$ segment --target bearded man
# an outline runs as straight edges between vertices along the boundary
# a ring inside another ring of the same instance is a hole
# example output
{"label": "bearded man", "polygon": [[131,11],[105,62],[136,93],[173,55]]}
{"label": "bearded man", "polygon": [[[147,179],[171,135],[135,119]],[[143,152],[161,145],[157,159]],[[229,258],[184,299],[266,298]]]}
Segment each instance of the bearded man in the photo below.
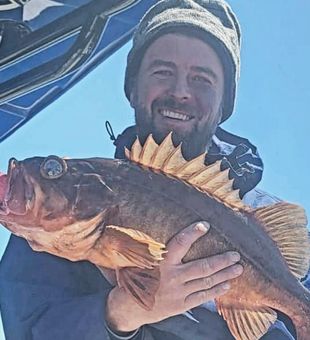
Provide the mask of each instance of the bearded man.
{"label": "bearded man", "polygon": [[[237,253],[230,252],[184,264],[182,260],[194,242],[208,231],[208,222],[201,222],[184,229],[167,244],[167,255],[160,265],[160,285],[156,294],[154,308],[149,311],[144,310],[122,289],[116,286],[114,273],[107,270],[102,273],[92,264],[85,262],[73,263],[48,254],[33,252],[24,240],[12,236],[1,265],[1,299],[4,328],[8,339],[93,339],[142,339],[146,340],[159,339],[175,340],[180,339],[233,339],[226,324],[214,309],[213,299],[227,292],[230,287],[229,281],[242,273],[243,268],[238,262],[241,256]],[[233,112],[239,70],[240,50],[240,29],[236,18],[229,6],[222,0],[165,0],[159,2],[144,16],[135,35],[132,48],[128,57],[125,84],[125,92],[135,113],[136,125],[127,129],[115,141],[117,158],[124,158],[124,146],[130,147],[138,134],[142,143],[151,132],[158,144],[172,130],[174,144],[182,143],[182,151],[187,159],[191,159],[208,149],[207,164],[222,159],[222,168],[228,168],[241,197],[255,187],[262,175],[262,164],[255,147],[245,139],[232,135],[219,127]],[[262,339],[291,339],[290,335],[282,322],[277,322]],[[273,198],[253,193],[250,196],[252,205],[257,205],[261,196],[265,204]]]}

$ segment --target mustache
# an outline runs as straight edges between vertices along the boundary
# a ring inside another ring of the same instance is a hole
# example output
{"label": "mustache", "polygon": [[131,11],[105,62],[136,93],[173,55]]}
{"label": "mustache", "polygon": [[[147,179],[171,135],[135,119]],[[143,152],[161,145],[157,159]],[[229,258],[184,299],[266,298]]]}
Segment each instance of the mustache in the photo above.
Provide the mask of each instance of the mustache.
{"label": "mustache", "polygon": [[197,111],[196,108],[191,105],[187,103],[182,103],[178,101],[172,97],[167,97],[163,98],[158,98],[154,100],[151,106],[152,112],[154,112],[160,108],[164,108],[172,111],[174,110],[179,111],[190,114],[193,117],[198,117],[200,116]]}

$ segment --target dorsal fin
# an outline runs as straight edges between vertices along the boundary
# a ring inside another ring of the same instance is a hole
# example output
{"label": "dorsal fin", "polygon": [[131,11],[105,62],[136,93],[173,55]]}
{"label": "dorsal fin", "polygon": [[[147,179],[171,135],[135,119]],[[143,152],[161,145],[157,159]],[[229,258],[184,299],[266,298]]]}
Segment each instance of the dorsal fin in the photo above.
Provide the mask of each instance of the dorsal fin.
{"label": "dorsal fin", "polygon": [[164,163],[167,159],[167,155],[171,155],[171,154],[175,149],[171,138],[165,138],[165,139],[158,147],[152,158],[152,163],[150,164],[150,168],[159,170],[163,168]]}
{"label": "dorsal fin", "polygon": [[221,171],[220,166],[220,160],[211,165],[205,165],[205,154],[200,155],[194,159],[187,161],[184,158],[181,151],[181,144],[175,147],[172,141],[172,133],[170,133],[158,146],[150,134],[142,147],[137,137],[130,151],[126,149],[125,152],[127,158],[133,162],[150,168],[152,170],[158,170],[164,173],[182,180],[190,184],[201,191],[206,193],[211,196],[217,198],[225,204],[234,209],[246,208],[239,197],[239,191],[232,188],[233,181],[229,179],[228,170]]}
{"label": "dorsal fin", "polygon": [[194,176],[199,173],[206,168],[205,162],[205,158],[206,154],[204,153],[189,161],[185,161],[184,165],[178,169],[177,173],[177,177],[178,177],[187,181]]}
{"label": "dorsal fin", "polygon": [[255,217],[263,224],[270,237],[275,241],[282,255],[285,259],[292,273],[299,279],[300,279],[306,275],[308,271],[310,263],[310,244],[308,231],[306,227],[307,225],[307,219],[304,209],[300,206],[284,202],[280,202],[271,206],[264,207],[256,209],[254,212]]}
{"label": "dorsal fin", "polygon": [[181,145],[178,146],[178,147],[171,151],[170,156],[165,159],[162,165],[162,167],[158,170],[160,170],[166,173],[173,175],[177,173],[179,168],[183,166],[186,162],[182,155],[181,149]]}
{"label": "dorsal fin", "polygon": [[131,149],[130,154],[131,160],[135,162],[139,162],[140,161],[140,157],[142,149],[142,147],[138,138],[137,138],[134,143]]}
{"label": "dorsal fin", "polygon": [[152,165],[152,157],[155,151],[158,147],[157,143],[156,143],[152,137],[152,135],[149,135],[140,153],[139,160],[139,161],[142,165],[149,166],[151,163]]}

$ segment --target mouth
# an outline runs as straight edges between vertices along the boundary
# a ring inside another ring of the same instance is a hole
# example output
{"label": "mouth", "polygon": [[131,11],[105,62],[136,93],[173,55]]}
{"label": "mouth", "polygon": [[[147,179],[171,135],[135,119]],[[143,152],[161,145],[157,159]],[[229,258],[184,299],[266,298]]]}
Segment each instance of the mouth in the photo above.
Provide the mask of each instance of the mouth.
{"label": "mouth", "polygon": [[0,215],[7,215],[11,214],[18,215],[25,215],[27,211],[31,208],[33,202],[32,201],[34,194],[32,187],[25,178],[23,169],[15,158],[10,159],[7,174],[0,173]]}
{"label": "mouth", "polygon": [[194,119],[194,116],[190,115],[187,113],[169,109],[158,109],[158,112],[162,117],[170,119],[177,121],[184,122],[190,121],[190,120]]}

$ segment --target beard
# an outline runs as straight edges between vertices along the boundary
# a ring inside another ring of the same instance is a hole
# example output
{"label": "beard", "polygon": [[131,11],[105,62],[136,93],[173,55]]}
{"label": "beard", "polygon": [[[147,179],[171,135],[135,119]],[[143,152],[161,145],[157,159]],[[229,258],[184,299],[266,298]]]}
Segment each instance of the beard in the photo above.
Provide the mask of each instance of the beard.
{"label": "beard", "polygon": [[[203,125],[201,119],[208,114],[205,114],[196,112],[190,105],[178,103],[172,98],[155,99],[151,107],[151,113],[147,113],[147,108],[137,105],[135,106],[135,117],[138,135],[142,144],[144,144],[147,137],[151,134],[157,144],[160,144],[168,134],[172,131],[172,139],[175,146],[179,145],[182,141],[182,154],[187,161],[200,155],[208,149],[211,144],[213,136],[218,125],[219,115],[215,115],[209,114],[210,119],[206,119]],[[157,125],[155,116],[157,113],[159,108],[164,108],[173,111],[187,112],[193,115],[194,122],[189,130],[184,130],[176,128],[177,127],[171,129],[163,124]]]}

